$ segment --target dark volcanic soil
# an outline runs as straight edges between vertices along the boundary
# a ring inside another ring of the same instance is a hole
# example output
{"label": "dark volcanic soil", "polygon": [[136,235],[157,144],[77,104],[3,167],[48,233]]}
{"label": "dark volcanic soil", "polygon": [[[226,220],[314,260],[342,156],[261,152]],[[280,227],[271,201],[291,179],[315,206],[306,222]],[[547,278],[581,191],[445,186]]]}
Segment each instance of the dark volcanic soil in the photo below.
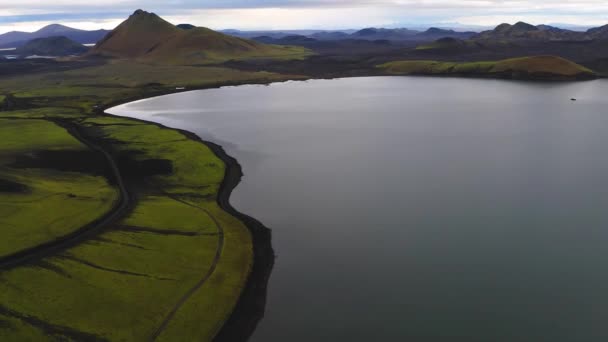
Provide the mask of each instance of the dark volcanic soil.
{"label": "dark volcanic soil", "polygon": [[112,173],[103,155],[91,151],[85,150],[78,151],[76,150],[43,150],[18,156],[10,166],[14,168],[27,168],[48,169],[57,170],[65,172],[74,172],[105,176]]}

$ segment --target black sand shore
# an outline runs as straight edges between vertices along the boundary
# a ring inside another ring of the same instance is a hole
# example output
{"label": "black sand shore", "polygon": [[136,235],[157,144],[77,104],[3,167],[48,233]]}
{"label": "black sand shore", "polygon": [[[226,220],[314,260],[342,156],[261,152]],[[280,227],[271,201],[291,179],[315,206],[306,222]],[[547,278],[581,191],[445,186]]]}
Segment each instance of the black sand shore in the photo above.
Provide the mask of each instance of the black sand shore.
{"label": "black sand shore", "polygon": [[[178,131],[191,140],[199,142],[209,147],[214,153],[226,166],[225,175],[218,193],[217,204],[225,211],[243,222],[250,231],[252,239],[254,258],[248,281],[244,288],[238,301],[230,316],[216,336],[215,342],[247,341],[256,329],[257,325],[264,315],[267,295],[267,285],[274,265],[275,255],[272,245],[271,231],[256,219],[238,211],[230,204],[230,197],[233,191],[239,184],[243,175],[241,166],[236,159],[227,154],[222,146],[202,139],[192,132],[168,127],[158,123],[134,118],[127,117],[128,119],[142,122],[167,129]],[[103,109],[101,116],[117,116],[104,112],[113,105]],[[218,87],[233,85],[231,84],[224,84]],[[254,84],[265,84],[263,83],[250,83]],[[121,102],[126,103],[133,101]]]}

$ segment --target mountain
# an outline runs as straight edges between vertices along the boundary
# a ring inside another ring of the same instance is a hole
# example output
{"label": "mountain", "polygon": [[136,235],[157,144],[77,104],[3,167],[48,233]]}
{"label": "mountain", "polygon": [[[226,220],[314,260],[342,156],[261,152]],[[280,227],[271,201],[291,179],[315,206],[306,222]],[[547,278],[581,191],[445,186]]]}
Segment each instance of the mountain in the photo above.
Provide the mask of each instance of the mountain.
{"label": "mountain", "polygon": [[291,36],[286,36],[282,38],[274,38],[267,36],[261,36],[252,38],[252,40],[262,43],[266,44],[287,45],[298,45],[318,42],[318,40],[316,39],[301,35],[289,35]]}
{"label": "mountain", "polygon": [[175,26],[166,21],[154,14],[140,10],[136,10],[131,16],[112,31],[102,40],[98,42],[92,51],[92,53],[109,56],[130,58],[135,57],[140,57],[158,47],[162,42],[169,40],[183,32]]}
{"label": "mountain", "polygon": [[140,10],[136,10],[133,14],[110,33],[92,49],[89,55],[122,58],[136,59],[147,62],[171,64],[204,64],[220,62],[235,59],[260,58],[288,58],[304,56],[308,53],[305,49],[296,47],[268,45],[249,40],[226,35],[203,27],[198,27],[187,30],[181,29],[164,20],[155,14]]}
{"label": "mountain", "polygon": [[44,36],[58,36],[64,34],[68,34],[72,32],[77,32],[81,30],[79,30],[62,25],[58,24],[53,24],[46,26],[41,29],[37,31],[38,34]]}
{"label": "mountain", "polygon": [[523,22],[519,22],[513,25],[511,25],[506,23],[499,25],[493,30],[485,31],[474,37],[475,39],[486,40],[582,40],[586,39],[585,33],[567,30],[547,25],[542,25],[536,26]]}
{"label": "mountain", "polygon": [[[536,26],[523,22],[519,22],[515,24],[501,24],[491,30],[487,30],[479,33],[471,31],[456,31],[452,29],[447,29],[432,27],[424,31],[402,28],[392,29],[371,27],[356,31],[351,30],[331,31],[252,31],[224,30],[223,33],[243,38],[254,39],[261,37],[280,39],[293,35],[306,36],[321,41],[333,41],[354,39],[371,41],[380,40],[387,40],[395,42],[429,42],[444,38],[453,38],[465,40],[469,39],[482,40],[496,40],[496,43],[515,40],[570,41],[585,41],[594,39],[603,40],[608,40],[608,25],[590,29],[584,33],[579,26],[560,25],[560,27],[553,25],[540,25]],[[577,28],[576,31],[559,27]]]}
{"label": "mountain", "polygon": [[542,24],[536,26],[539,30],[543,31],[560,32],[564,30],[557,27],[549,25]]}
{"label": "mountain", "polygon": [[449,30],[437,28],[430,28],[423,32],[418,31],[405,28],[390,29],[382,28],[365,28],[349,35],[342,32],[328,32],[318,33],[312,36],[313,38],[321,40],[361,39],[366,40],[410,41],[431,41],[442,38],[449,37],[461,39],[467,39],[477,34],[473,32],[457,32],[453,30]]}
{"label": "mountain", "polygon": [[351,38],[359,39],[372,40],[406,40],[414,36],[420,32],[403,28],[394,29],[376,28],[366,28],[351,34]]}
{"label": "mountain", "polygon": [[[310,37],[315,38],[314,35],[318,33],[322,33],[327,31],[315,30],[283,30],[279,31],[273,30],[266,30],[244,31],[233,29],[227,29],[218,31],[221,33],[241,38],[251,39],[255,37],[267,36],[276,39],[280,39],[287,36],[294,35],[301,35]],[[345,33],[350,34],[348,33],[355,32],[352,30],[346,30]]]}
{"label": "mountain", "polygon": [[0,48],[7,47],[17,47],[22,46],[33,39],[57,36],[63,36],[78,43],[85,44],[90,44],[95,43],[103,38],[110,31],[102,30],[89,31],[76,29],[57,24],[53,24],[44,27],[36,32],[22,32],[16,31],[10,32],[0,35]]}
{"label": "mountain", "polygon": [[506,24],[502,24],[491,30],[482,32],[473,38],[479,40],[528,40],[561,41],[579,41],[602,40],[608,40],[608,25],[592,28],[584,32],[580,31],[575,31],[564,29],[549,25],[541,25],[535,26],[523,22],[519,22],[514,25]]}
{"label": "mountain", "polygon": [[432,27],[425,31],[418,33],[415,37],[427,40],[435,40],[443,38],[468,39],[472,37],[477,34],[474,32],[458,32],[450,29],[446,29],[436,28]]}
{"label": "mountain", "polygon": [[68,56],[81,54],[89,50],[83,45],[78,43],[63,36],[57,36],[55,37],[39,38],[31,40],[23,46],[18,48],[15,52],[15,54],[23,56],[33,55],[48,56]]}
{"label": "mountain", "polygon": [[589,29],[586,33],[587,36],[592,39],[597,39],[601,40],[608,39],[608,25],[604,25],[604,26]]}

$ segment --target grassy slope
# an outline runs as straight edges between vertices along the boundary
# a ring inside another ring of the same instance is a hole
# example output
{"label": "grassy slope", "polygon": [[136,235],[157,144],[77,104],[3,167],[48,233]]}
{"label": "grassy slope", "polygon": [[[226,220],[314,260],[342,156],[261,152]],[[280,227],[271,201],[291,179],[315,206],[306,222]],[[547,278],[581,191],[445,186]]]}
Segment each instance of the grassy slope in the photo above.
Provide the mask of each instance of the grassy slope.
{"label": "grassy slope", "polygon": [[146,53],[155,46],[158,42],[171,39],[181,31],[179,29],[156,15],[141,11],[137,11],[117,27],[101,41],[96,46],[92,52],[95,54],[125,58],[131,58],[138,57]]}
{"label": "grassy slope", "polygon": [[212,67],[152,65],[122,61],[114,61],[104,65],[56,73],[48,73],[10,78],[0,81],[0,85],[4,84],[12,92],[21,97],[25,97],[32,100],[36,106],[52,107],[58,106],[64,109],[91,109],[90,103],[103,104],[146,93],[155,88],[161,91],[166,91],[172,88],[186,86],[190,88],[207,87],[228,83],[269,82],[285,79],[287,77],[267,72],[246,72],[220,67]]}
{"label": "grassy slope", "polygon": [[[242,223],[220,209],[216,202],[218,188],[224,174],[224,165],[205,145],[187,138],[179,132],[128,119],[94,116],[91,111],[97,106],[168,91],[176,86],[201,87],[227,83],[278,81],[288,77],[269,73],[250,73],[221,68],[201,67],[158,67],[120,62],[101,66],[64,72],[60,74],[48,73],[0,80],[0,89],[10,89],[31,108],[0,113],[0,117],[18,117],[24,124],[45,122],[36,119],[52,117],[67,118],[94,135],[114,154],[120,155],[132,150],[139,153],[130,155],[137,161],[164,159],[172,164],[173,173],[132,177],[142,183],[135,187],[137,205],[129,216],[98,237],[53,257],[46,258],[39,263],[0,272],[0,341],[27,340],[61,339],[84,340],[83,336],[91,339],[137,341],[149,340],[179,301],[190,291],[195,290],[170,320],[158,339],[170,341],[211,340],[231,312],[246,281],[252,260],[251,238],[248,230]],[[220,256],[216,269],[202,287],[195,288],[209,270],[218,252]],[[0,131],[0,139],[7,141],[17,139],[14,134]],[[50,129],[38,127],[37,132],[45,133]],[[10,201],[4,194],[0,194],[0,201]],[[30,144],[25,150],[35,149]]]}
{"label": "grassy slope", "polygon": [[562,58],[553,56],[537,56],[533,57],[527,57],[510,59],[492,62],[478,62],[462,63],[430,61],[403,61],[391,62],[378,66],[389,74],[405,75],[410,74],[447,75],[453,74],[458,75],[498,76],[503,75],[515,78],[532,78],[536,77],[545,78],[593,78],[595,75],[591,70],[572,62]]}
{"label": "grassy slope", "polygon": [[181,31],[179,35],[162,43],[157,49],[141,57],[147,61],[187,65],[196,64],[217,63],[229,60],[241,60],[261,58],[280,59],[300,59],[310,54],[302,47],[270,45],[263,44],[249,40],[223,35],[206,28],[195,28],[187,31]]}
{"label": "grassy slope", "polygon": [[3,143],[0,147],[0,179],[20,184],[26,187],[26,191],[12,192],[0,192],[0,225],[2,237],[0,241],[0,257],[15,253],[23,249],[30,248],[68,234],[99,217],[112,208],[114,202],[117,198],[117,191],[102,177],[74,172],[64,172],[50,169],[30,168],[26,169],[11,167],[15,156],[36,151],[52,150],[75,151],[87,151],[86,147],[76,140],[63,129],[50,122],[37,120],[0,120],[0,133]]}
{"label": "grassy slope", "polygon": [[142,11],[136,11],[93,49],[90,54],[120,58],[135,58],[148,63],[180,65],[194,65],[218,63],[230,60],[237,60],[263,58],[278,59],[299,59],[310,55],[309,51],[301,47],[268,45],[227,35],[205,28],[195,28],[188,30],[180,29],[155,14]]}

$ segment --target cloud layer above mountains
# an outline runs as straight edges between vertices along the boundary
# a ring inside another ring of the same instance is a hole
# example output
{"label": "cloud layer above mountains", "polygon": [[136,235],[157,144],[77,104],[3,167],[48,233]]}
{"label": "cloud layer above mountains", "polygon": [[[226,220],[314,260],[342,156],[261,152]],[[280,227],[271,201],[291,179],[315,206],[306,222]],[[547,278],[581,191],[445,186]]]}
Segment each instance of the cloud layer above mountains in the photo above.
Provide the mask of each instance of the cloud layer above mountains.
{"label": "cloud layer above mountains", "polygon": [[383,26],[387,27],[436,25],[451,26],[493,26],[502,22],[528,21],[534,24],[547,23],[557,23],[587,26],[607,24],[608,18],[608,2],[596,0],[386,0],[194,0],[102,0],[85,2],[81,0],[56,0],[52,1],[24,0],[14,1],[0,0],[0,32],[15,30],[33,30],[51,22],[60,22],[80,28],[112,28],[138,7],[152,11],[176,23],[186,22],[218,29],[223,28],[254,29],[285,29],[320,28],[325,29],[358,28],[372,26]]}

